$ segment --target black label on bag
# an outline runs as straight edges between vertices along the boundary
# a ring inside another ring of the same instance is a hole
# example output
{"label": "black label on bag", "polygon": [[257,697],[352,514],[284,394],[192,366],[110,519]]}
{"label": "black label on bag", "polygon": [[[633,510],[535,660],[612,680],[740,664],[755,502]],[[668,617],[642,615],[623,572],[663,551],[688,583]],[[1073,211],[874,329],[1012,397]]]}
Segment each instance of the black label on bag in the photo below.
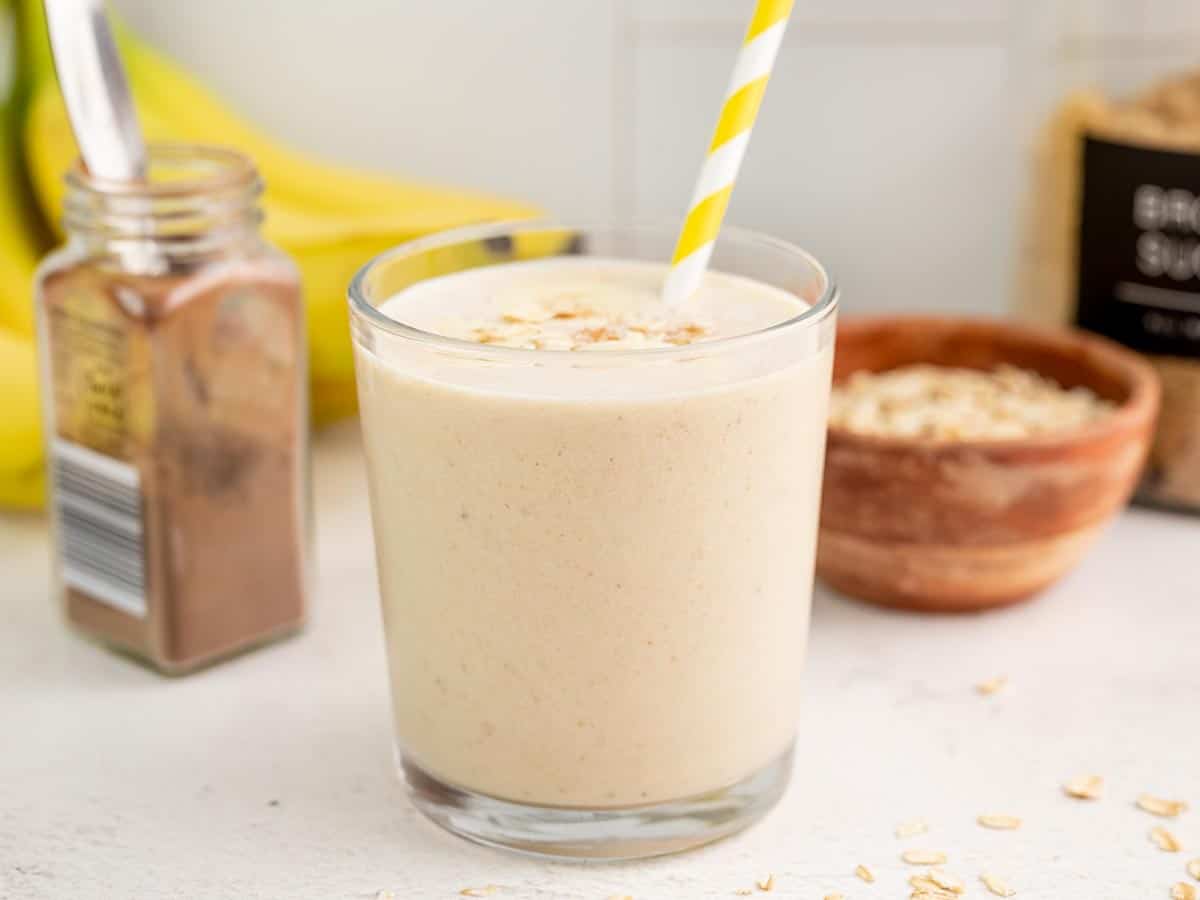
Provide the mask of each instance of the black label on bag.
{"label": "black label on bag", "polygon": [[1132,147],[1088,138],[1084,143],[1082,198],[1079,239],[1077,324],[1145,353],[1200,357],[1200,155]]}

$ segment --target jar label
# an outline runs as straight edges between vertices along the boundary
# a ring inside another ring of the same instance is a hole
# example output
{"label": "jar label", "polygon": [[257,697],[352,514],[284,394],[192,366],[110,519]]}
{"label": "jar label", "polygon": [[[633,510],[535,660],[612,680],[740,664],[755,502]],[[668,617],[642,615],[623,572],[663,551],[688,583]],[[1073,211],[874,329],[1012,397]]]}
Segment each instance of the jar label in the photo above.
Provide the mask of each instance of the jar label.
{"label": "jar label", "polygon": [[143,618],[147,615],[141,485],[138,470],[133,466],[72,442],[55,437],[50,444],[50,460],[54,473],[53,503],[58,524],[58,541],[63,583],[134,617]]}
{"label": "jar label", "polygon": [[128,458],[132,344],[127,321],[115,308],[111,299],[99,291],[77,289],[63,292],[48,303],[46,312],[54,401],[54,424],[59,436],[119,459]]}
{"label": "jar label", "polygon": [[1079,236],[1077,324],[1148,354],[1200,357],[1200,155],[1151,149],[1084,138]]}

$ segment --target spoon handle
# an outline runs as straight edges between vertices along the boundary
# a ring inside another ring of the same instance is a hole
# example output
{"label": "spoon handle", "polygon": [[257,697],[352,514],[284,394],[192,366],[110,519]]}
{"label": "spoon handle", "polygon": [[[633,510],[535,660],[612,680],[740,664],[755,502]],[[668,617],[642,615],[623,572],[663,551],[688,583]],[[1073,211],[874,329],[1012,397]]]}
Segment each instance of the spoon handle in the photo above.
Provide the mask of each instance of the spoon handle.
{"label": "spoon handle", "polygon": [[93,177],[116,181],[140,180],[146,176],[146,153],[128,83],[101,0],[44,0],[48,28],[58,79],[78,146],[86,168]]}

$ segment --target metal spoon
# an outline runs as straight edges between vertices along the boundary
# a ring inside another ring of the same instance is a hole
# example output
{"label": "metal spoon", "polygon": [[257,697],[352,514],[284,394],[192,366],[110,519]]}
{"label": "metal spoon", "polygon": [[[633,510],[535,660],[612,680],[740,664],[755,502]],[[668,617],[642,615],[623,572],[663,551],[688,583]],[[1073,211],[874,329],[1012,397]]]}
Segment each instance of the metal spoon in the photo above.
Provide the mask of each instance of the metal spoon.
{"label": "metal spoon", "polygon": [[146,151],[126,77],[101,0],[44,0],[49,37],[59,82],[76,140],[86,169],[94,178],[116,181],[142,180],[146,173]]}

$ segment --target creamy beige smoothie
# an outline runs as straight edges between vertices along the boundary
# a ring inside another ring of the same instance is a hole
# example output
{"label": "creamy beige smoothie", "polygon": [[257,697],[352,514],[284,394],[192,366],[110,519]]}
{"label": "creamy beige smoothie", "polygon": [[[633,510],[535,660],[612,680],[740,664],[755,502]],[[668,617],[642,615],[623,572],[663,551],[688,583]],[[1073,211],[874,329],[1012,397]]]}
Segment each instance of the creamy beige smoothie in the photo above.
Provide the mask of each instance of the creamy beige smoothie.
{"label": "creamy beige smoothie", "polygon": [[410,340],[358,354],[360,390],[396,729],[404,758],[449,785],[520,803],[591,808],[660,803],[719,789],[749,777],[787,752],[795,732],[810,603],[832,350],[811,333],[784,340],[760,332],[803,313],[806,306],[789,292],[715,271],[684,309],[666,310],[657,299],[665,267],[628,261],[568,258],[481,268],[418,283],[382,305],[385,315],[418,329],[468,342],[448,348]]}

